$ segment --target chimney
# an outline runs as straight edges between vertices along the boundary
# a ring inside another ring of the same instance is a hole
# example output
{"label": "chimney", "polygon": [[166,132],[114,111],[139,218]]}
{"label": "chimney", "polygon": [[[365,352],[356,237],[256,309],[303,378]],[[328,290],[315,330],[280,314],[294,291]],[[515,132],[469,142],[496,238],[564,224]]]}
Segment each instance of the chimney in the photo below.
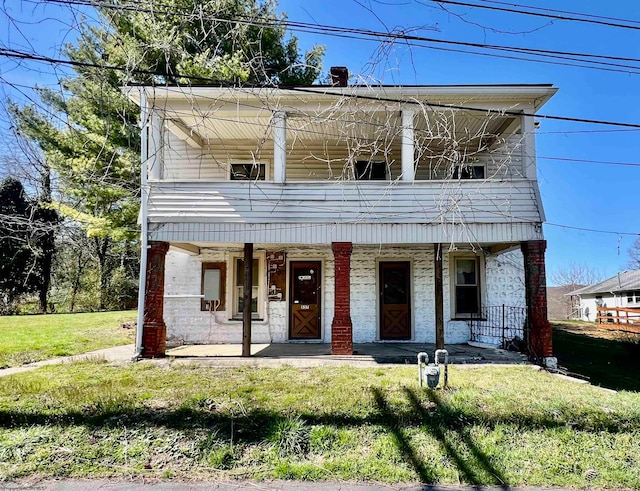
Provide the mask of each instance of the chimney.
{"label": "chimney", "polygon": [[348,83],[348,71],[347,67],[341,67],[335,66],[330,68],[331,82],[332,86],[346,87]]}

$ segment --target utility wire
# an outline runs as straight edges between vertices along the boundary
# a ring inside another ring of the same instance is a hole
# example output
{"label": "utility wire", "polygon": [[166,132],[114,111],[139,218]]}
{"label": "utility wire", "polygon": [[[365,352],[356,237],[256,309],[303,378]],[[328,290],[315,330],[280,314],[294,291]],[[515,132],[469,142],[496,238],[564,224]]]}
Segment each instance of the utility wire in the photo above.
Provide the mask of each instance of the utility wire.
{"label": "utility wire", "polygon": [[[567,21],[586,23],[626,29],[640,30],[640,25],[632,25],[621,23],[623,22],[640,23],[636,21],[605,17],[595,16],[588,14],[549,9],[520,4],[513,4],[502,2],[498,2],[483,0],[477,0],[489,3],[504,5],[510,5],[517,8],[490,6],[454,0],[416,0],[423,4],[428,1],[439,4],[455,5],[482,9],[494,11],[498,11],[546,18]],[[533,10],[537,10],[556,13],[537,12]],[[583,16],[589,18],[581,18],[575,16]],[[521,9],[533,9],[530,11]]]}
{"label": "utility wire", "polygon": [[[269,86],[251,84],[245,84],[241,86],[232,82],[226,82],[211,78],[194,76],[177,73],[168,73],[157,70],[148,70],[137,68],[125,67],[72,60],[58,59],[35,54],[0,48],[0,57],[4,57],[29,60],[80,67],[119,71],[125,73],[133,73],[190,80],[198,82],[205,82],[223,87],[241,90],[263,89]],[[436,103],[426,100],[425,105],[434,107],[492,114],[531,117],[569,122],[603,125],[640,129],[640,123],[631,123],[615,121],[570,117],[510,110],[503,110],[480,108],[469,106]],[[410,105],[421,105],[420,101],[388,98],[377,96],[369,96],[358,94],[330,91],[337,89],[333,87],[321,92],[311,87],[307,88],[281,85],[273,88],[317,95],[325,95],[382,102],[399,103]]]}
{"label": "utility wire", "polygon": [[[325,34],[354,34],[371,37],[378,39],[383,38],[396,40],[433,43],[501,51],[558,59],[633,70],[638,70],[640,67],[616,63],[609,63],[597,60],[625,61],[629,62],[640,63],[640,59],[636,58],[615,56],[520,47],[504,45],[494,45],[453,40],[446,40],[413,35],[402,32],[385,32],[373,30],[287,20],[265,20],[240,16],[233,18],[226,18],[217,16],[197,15],[199,19],[256,26],[257,27],[285,27],[295,32],[297,30],[308,33]],[[186,17],[189,13],[173,10],[146,9],[134,4],[128,5],[118,5],[90,0],[43,0],[47,3],[88,6],[96,8],[110,9],[148,13],[154,15],[180,15]]]}

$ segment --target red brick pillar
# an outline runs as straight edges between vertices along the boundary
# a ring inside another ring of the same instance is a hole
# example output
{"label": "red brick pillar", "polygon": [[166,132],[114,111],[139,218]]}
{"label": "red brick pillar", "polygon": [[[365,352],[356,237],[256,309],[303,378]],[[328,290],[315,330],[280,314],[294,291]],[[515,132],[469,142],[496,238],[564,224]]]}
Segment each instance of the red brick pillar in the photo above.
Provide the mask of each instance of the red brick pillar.
{"label": "red brick pillar", "polygon": [[546,241],[542,240],[522,242],[521,247],[524,257],[525,285],[526,293],[527,315],[530,328],[529,345],[535,357],[543,361],[547,358],[552,357],[552,331],[547,316],[547,305],[545,259]]}
{"label": "red brick pillar", "polygon": [[331,245],[334,254],[335,282],[334,315],[332,323],[332,355],[351,355],[353,352],[352,329],[352,324],[350,314],[350,260],[352,249],[352,243],[348,242],[336,242]]}
{"label": "red brick pillar", "polygon": [[164,273],[165,257],[169,247],[169,243],[157,241],[150,241],[147,256],[147,262],[146,285],[144,303],[144,317],[142,339],[142,350],[141,357],[147,358],[161,357],[165,355],[166,347],[166,325],[163,319],[164,285]]}

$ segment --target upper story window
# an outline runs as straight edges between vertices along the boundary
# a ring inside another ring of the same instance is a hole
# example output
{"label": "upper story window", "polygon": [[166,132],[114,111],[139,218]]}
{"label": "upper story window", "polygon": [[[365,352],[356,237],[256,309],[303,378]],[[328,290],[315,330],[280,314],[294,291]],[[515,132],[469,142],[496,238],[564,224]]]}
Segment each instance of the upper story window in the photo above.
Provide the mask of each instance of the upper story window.
{"label": "upper story window", "polygon": [[355,176],[357,180],[385,180],[388,178],[387,173],[387,166],[386,161],[380,160],[360,160],[355,162]]}
{"label": "upper story window", "polygon": [[454,168],[452,179],[456,179],[485,179],[485,165],[461,165]]}
{"label": "upper story window", "polygon": [[230,166],[230,180],[265,180],[266,174],[266,165],[263,163],[232,163]]}

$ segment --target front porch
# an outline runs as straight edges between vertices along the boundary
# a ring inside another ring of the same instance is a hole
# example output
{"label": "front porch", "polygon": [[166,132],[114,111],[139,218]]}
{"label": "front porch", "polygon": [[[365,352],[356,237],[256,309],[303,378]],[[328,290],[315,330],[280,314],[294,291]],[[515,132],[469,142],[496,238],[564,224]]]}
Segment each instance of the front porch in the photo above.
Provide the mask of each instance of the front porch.
{"label": "front porch", "polygon": [[[240,346],[248,332],[250,342],[264,345],[259,356],[267,356],[278,347],[262,353],[267,345],[291,343],[300,354],[304,349],[294,346],[300,341],[315,343],[309,356],[322,356],[324,348],[337,356],[350,355],[360,347],[360,353],[368,353],[366,346],[392,346],[383,352],[403,363],[406,357],[405,351],[394,352],[393,344],[416,346],[409,358],[414,359],[422,344],[432,354],[431,346],[447,347],[471,341],[500,345],[506,340],[518,339],[529,341],[524,349],[539,359],[551,355],[544,292],[544,241],[522,242],[519,250],[486,246],[475,252],[468,250],[447,251],[439,244],[375,247],[367,244],[335,243],[329,245],[303,246],[279,244],[260,244],[250,253],[256,269],[248,276],[253,282],[245,288],[242,280],[247,278],[240,248],[233,244],[196,243],[191,254],[174,250],[165,258],[170,245],[153,241],[149,253],[142,357],[164,356],[166,348],[181,345],[205,345]],[[244,325],[244,291],[252,292],[253,302],[247,299],[246,306],[251,307],[249,327]],[[207,272],[214,270],[213,288],[209,289]]]}
{"label": "front porch", "polygon": [[[315,366],[331,364],[359,366],[363,367],[384,364],[416,364],[418,352],[427,352],[432,360],[436,348],[435,344],[427,343],[354,343],[353,354],[337,356],[331,354],[331,345],[327,343],[276,343],[274,344],[252,344],[251,349],[252,359],[258,359],[268,365],[275,364],[285,364],[295,366]],[[182,361],[202,362],[206,364],[230,366],[246,363],[246,358],[242,359],[242,344],[215,344],[213,345],[186,345],[167,350],[166,355]],[[450,344],[446,346],[449,355],[449,364],[519,364],[528,363],[525,354],[493,348],[484,348],[463,344]]]}

